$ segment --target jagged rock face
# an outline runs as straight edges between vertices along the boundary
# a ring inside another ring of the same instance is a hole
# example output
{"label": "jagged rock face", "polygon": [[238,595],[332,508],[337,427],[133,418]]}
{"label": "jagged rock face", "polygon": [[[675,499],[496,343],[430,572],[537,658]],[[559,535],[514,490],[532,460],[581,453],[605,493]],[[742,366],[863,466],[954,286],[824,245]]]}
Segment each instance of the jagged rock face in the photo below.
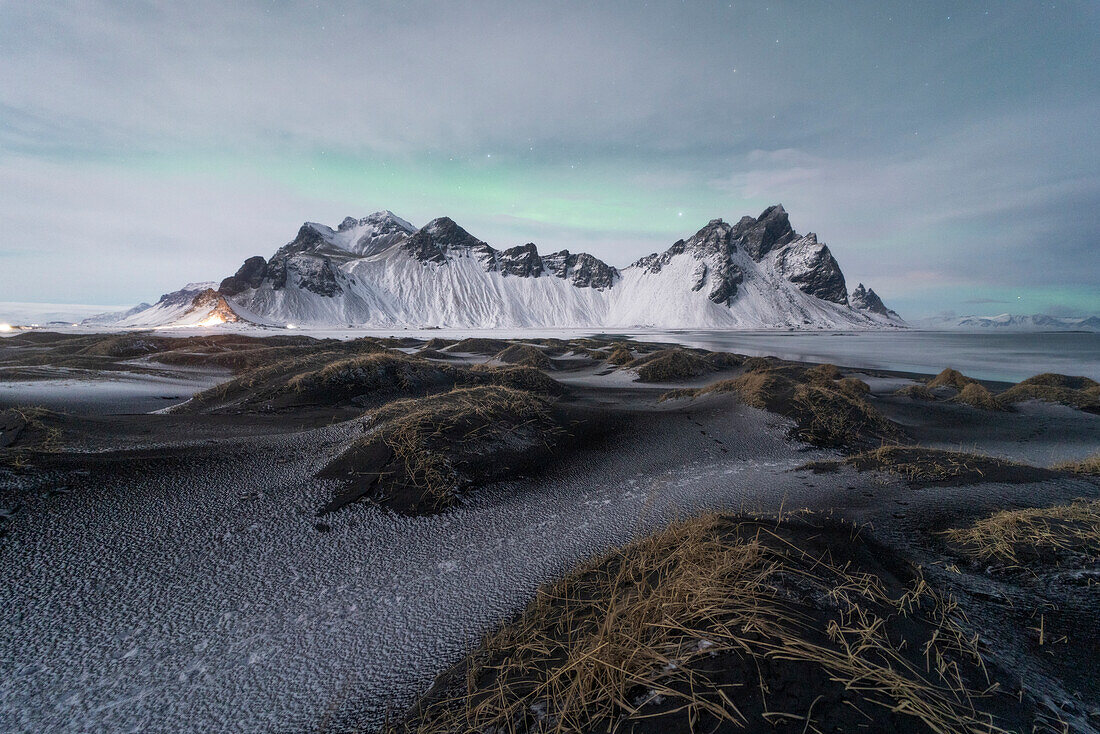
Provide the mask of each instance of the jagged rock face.
{"label": "jagged rock face", "polygon": [[849,302],[852,308],[887,316],[892,314],[878,295],[871,289],[867,289],[860,282],[852,293]]}
{"label": "jagged rock face", "polygon": [[586,253],[572,254],[565,249],[542,257],[543,266],[556,277],[569,280],[574,286],[582,288],[593,288],[597,290],[606,290],[612,286],[618,274],[617,269]]}
{"label": "jagged rock face", "polygon": [[818,242],[816,234],[811,233],[779,248],[776,252],[775,263],[776,271],[807,294],[842,305],[848,305],[848,296],[844,277],[837,262],[825,244]]}
{"label": "jagged rock face", "polygon": [[297,282],[300,287],[322,296],[333,297],[343,291],[338,283],[335,270],[328,258],[322,257],[303,257],[289,258],[286,262],[287,270],[295,273],[297,277]]}
{"label": "jagged rock face", "polygon": [[764,210],[758,218],[743,217],[733,229],[732,236],[735,244],[741,247],[757,262],[770,252],[779,246],[787,244],[795,240],[797,236],[790,224],[788,214],[782,205],[774,205]]}
{"label": "jagged rock face", "polygon": [[673,257],[687,253],[701,261],[692,273],[692,291],[699,291],[709,283],[708,297],[712,302],[722,305],[728,305],[737,292],[737,288],[743,280],[743,272],[730,260],[737,247],[733,240],[734,228],[719,218],[711,221],[688,240],[679,240],[663,253],[650,255],[637,261],[635,265],[650,273],[658,273],[671,262]]}
{"label": "jagged rock face", "polygon": [[408,252],[422,262],[444,263],[447,259],[446,255],[450,252],[458,254],[467,254],[476,258],[486,265],[486,269],[491,271],[496,269],[496,251],[486,243],[474,237],[448,217],[443,217],[433,220],[410,236],[402,245]]}
{"label": "jagged rock face", "polygon": [[311,224],[304,224],[300,229],[295,239],[280,248],[276,252],[271,260],[283,259],[299,253],[314,251],[323,248],[327,243],[322,233]]}
{"label": "jagged rock face", "polygon": [[503,251],[498,256],[500,272],[506,275],[522,277],[538,277],[544,272],[543,263],[536,247],[532,242],[524,245],[513,247]]}
{"label": "jagged rock face", "polygon": [[259,287],[263,281],[268,269],[267,261],[261,256],[254,256],[247,259],[234,275],[226,278],[222,281],[218,289],[222,293],[229,296],[236,295],[246,290]]}
{"label": "jagged rock face", "polygon": [[302,254],[288,257],[274,257],[267,265],[265,276],[275,291],[286,287],[289,273],[295,273],[298,286],[322,296],[331,297],[343,292],[336,277],[336,270],[327,257]]}

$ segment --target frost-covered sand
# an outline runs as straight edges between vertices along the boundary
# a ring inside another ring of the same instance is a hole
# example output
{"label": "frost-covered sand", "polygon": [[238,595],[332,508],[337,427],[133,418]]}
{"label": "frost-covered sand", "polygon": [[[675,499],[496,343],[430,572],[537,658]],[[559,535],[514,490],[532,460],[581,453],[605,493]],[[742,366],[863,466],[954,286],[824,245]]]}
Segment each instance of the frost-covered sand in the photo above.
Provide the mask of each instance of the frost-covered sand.
{"label": "frost-covered sand", "polygon": [[[1041,483],[916,491],[896,480],[844,471],[822,474],[790,471],[807,461],[835,456],[787,439],[787,420],[741,404],[730,395],[657,403],[667,386],[639,386],[618,373],[601,376],[595,368],[566,377],[584,400],[632,415],[628,430],[562,457],[537,477],[484,488],[455,510],[428,517],[405,518],[359,504],[318,519],[317,510],[331,497],[336,484],[312,478],[361,429],[356,421],[302,431],[269,423],[266,436],[233,429],[232,423],[181,434],[180,423],[141,416],[112,418],[131,446],[135,432],[170,448],[61,458],[48,474],[14,475],[2,501],[12,520],[0,552],[0,729],[7,731],[335,731],[375,726],[404,707],[479,638],[530,600],[537,586],[592,555],[677,517],[705,509],[769,511],[811,506],[874,525],[876,533],[904,540],[922,513],[967,512],[1098,495],[1095,482],[1062,478]],[[940,442],[1010,447],[1029,437],[1029,457],[1076,436],[1075,449],[1100,444],[1100,416],[1056,413],[1043,425],[1026,413],[991,416],[968,433],[943,433]],[[877,401],[887,414],[903,417],[908,407],[884,396],[905,378],[883,376]],[[134,413],[149,407],[142,392],[131,396]]]}

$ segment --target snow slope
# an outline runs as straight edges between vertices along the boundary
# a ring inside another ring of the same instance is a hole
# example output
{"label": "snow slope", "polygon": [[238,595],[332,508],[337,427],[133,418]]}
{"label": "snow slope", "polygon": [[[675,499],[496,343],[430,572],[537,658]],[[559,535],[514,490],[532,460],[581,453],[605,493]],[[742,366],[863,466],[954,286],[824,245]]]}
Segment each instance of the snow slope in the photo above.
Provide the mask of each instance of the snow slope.
{"label": "snow slope", "polygon": [[380,328],[578,328],[627,327],[756,329],[765,328],[855,329],[905,325],[897,315],[851,306],[842,274],[829,249],[812,234],[801,236],[794,232],[781,205],[732,225],[714,219],[693,236],[619,271],[589,255],[564,251],[541,256],[532,244],[500,251],[479,240],[445,217],[434,220],[418,230],[386,210],[361,219],[346,218],[337,229],[309,222],[268,261],[254,256],[211,295],[212,284],[194,284],[116,323],[123,327],[148,327],[203,324],[222,317],[273,326]]}

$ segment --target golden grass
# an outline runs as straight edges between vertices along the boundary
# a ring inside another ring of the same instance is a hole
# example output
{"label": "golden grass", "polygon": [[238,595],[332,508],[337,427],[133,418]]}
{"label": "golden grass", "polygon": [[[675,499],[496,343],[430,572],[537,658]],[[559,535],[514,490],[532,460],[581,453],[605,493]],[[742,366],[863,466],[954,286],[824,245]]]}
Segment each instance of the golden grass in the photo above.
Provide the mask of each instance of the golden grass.
{"label": "golden grass", "polygon": [[495,359],[500,362],[531,367],[541,370],[547,370],[552,369],[552,362],[544,351],[536,347],[524,344],[513,344],[495,355]]}
{"label": "golden grass", "polygon": [[861,471],[874,470],[885,471],[905,477],[908,481],[941,482],[966,477],[981,477],[996,469],[1024,468],[1024,465],[984,456],[959,452],[908,446],[891,445],[882,447],[847,458],[845,462]]}
{"label": "golden grass", "polygon": [[280,360],[245,371],[233,379],[222,383],[194,395],[191,402],[197,405],[225,400],[235,396],[245,395],[270,381],[288,380],[301,373],[318,370],[330,362],[345,358],[346,354],[334,351],[313,353]]}
{"label": "golden grass", "polygon": [[1093,562],[1100,560],[1100,500],[1077,499],[1070,504],[1051,507],[1004,511],[998,512],[967,527],[945,531],[942,535],[969,557],[985,562],[994,562],[1015,566],[1037,557],[1058,557],[1066,555],[1084,557]]}
{"label": "golden grass", "polygon": [[1007,409],[985,388],[977,382],[967,384],[952,398],[952,402],[956,402],[986,411],[1003,411]]}
{"label": "golden grass", "polygon": [[[879,577],[802,551],[764,525],[708,516],[678,524],[591,562],[543,589],[520,617],[489,637],[470,659],[465,683],[453,698],[435,701],[415,711],[413,720],[391,731],[446,732],[563,732],[629,730],[628,722],[656,715],[646,708],[653,703],[686,719],[692,731],[700,720],[746,726],[752,723],[741,709],[763,698],[765,722],[776,723],[775,717],[806,720],[803,732],[812,730],[812,707],[803,715],[768,711],[769,684],[764,671],[781,666],[802,666],[821,671],[820,679],[843,690],[841,697],[872,725],[876,714],[914,718],[935,732],[1000,732],[973,704],[984,692],[969,689],[960,673],[960,664],[981,667],[976,641],[955,624],[953,600],[936,594],[919,576],[900,596],[891,595]],[[891,636],[891,621],[905,617],[920,618],[931,631],[919,665],[903,652],[906,643]],[[748,673],[742,683],[722,684],[712,672],[715,658],[733,661]],[[805,606],[808,597],[827,609],[827,622]]]}
{"label": "golden grass", "polygon": [[951,387],[961,391],[966,385],[974,383],[976,381],[951,368],[946,368],[926,384],[928,388]]}
{"label": "golden grass", "polygon": [[664,382],[696,377],[716,370],[715,366],[702,356],[682,349],[675,348],[660,351],[640,358],[625,366],[637,372],[639,381],[644,382]]}
{"label": "golden grass", "polygon": [[806,370],[804,374],[807,379],[813,381],[833,381],[842,379],[842,374],[837,366],[829,363],[824,363]]}
{"label": "golden grass", "polygon": [[925,385],[919,383],[905,386],[901,388],[894,393],[896,396],[909,397],[916,400],[932,401],[936,400],[935,394]]}
{"label": "golden grass", "polygon": [[50,419],[58,415],[52,411],[38,406],[22,406],[5,410],[0,415],[6,414],[23,423],[20,433],[14,444],[0,449],[0,464],[16,467],[25,465],[30,455],[36,453],[53,453],[61,450],[63,433],[58,427],[49,423]]}
{"label": "golden grass", "polygon": [[752,371],[771,369],[777,362],[776,358],[764,357],[757,357],[756,356],[746,358],[743,364],[746,371]]}
{"label": "golden grass", "polygon": [[769,370],[748,372],[735,378],[721,380],[701,388],[672,393],[669,397],[696,397],[710,393],[734,393],[745,403],[754,407],[778,412],[779,408],[793,397],[796,385],[794,381],[777,371]]}
{"label": "golden grass", "polygon": [[898,434],[894,426],[861,397],[852,393],[817,384],[797,385],[793,399],[793,416],[798,424],[798,435],[803,440],[817,445],[834,446],[852,445],[866,437],[893,438]]}
{"label": "golden grass", "polygon": [[1086,377],[1076,377],[1050,373],[1044,373],[1020,382],[999,395],[998,399],[1006,405],[1030,400],[1038,400],[1066,405],[1080,409],[1100,412],[1100,384]]}
{"label": "golden grass", "polygon": [[400,400],[387,404],[371,416],[372,424],[380,426],[379,437],[393,451],[396,462],[403,470],[405,479],[441,507],[451,500],[460,483],[460,473],[455,461],[468,451],[477,452],[476,444],[488,441],[506,441],[521,434],[533,434],[549,444],[559,431],[557,425],[550,416],[548,402],[527,392],[499,386],[456,389],[426,397]]}
{"label": "golden grass", "polygon": [[1064,471],[1087,476],[1100,476],[1100,453],[1097,453],[1078,461],[1072,461],[1060,462],[1052,466],[1053,469]]}
{"label": "golden grass", "polygon": [[793,419],[797,425],[795,433],[801,440],[823,446],[846,446],[873,438],[893,440],[900,436],[900,431],[863,398],[870,390],[866,383],[854,378],[844,378],[834,382],[828,375],[840,373],[828,369],[814,372],[817,368],[801,372],[796,368],[769,368],[749,371],[734,378],[718,381],[700,388],[675,390],[662,395],[661,400],[698,397],[710,393],[734,393],[746,404],[780,414]]}
{"label": "golden grass", "polygon": [[561,384],[538,369],[530,366],[495,366],[482,364],[472,366],[464,370],[456,371],[458,381],[462,383],[489,384],[546,395],[560,395],[564,390]]}
{"label": "golden grass", "polygon": [[634,356],[628,348],[621,344],[616,344],[607,355],[606,360],[608,363],[619,366],[626,365],[634,360]]}
{"label": "golden grass", "polygon": [[381,352],[335,360],[318,369],[298,374],[287,381],[287,388],[295,392],[310,391],[327,391],[347,389],[372,390],[389,387],[408,389],[423,381],[442,377],[447,370],[446,366],[430,363],[424,360],[414,359],[397,352]]}
{"label": "golden grass", "polygon": [[845,377],[839,379],[834,383],[835,387],[841,391],[857,397],[861,397],[870,394],[871,390],[869,385],[864,381],[854,377]]}

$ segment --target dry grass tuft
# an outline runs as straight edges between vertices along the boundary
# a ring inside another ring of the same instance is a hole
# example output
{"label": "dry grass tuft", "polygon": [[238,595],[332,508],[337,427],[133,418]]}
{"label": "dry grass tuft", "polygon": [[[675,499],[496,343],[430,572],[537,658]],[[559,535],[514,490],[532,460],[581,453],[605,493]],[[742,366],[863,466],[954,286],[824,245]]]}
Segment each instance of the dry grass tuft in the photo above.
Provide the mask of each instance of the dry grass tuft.
{"label": "dry grass tuft", "polygon": [[836,365],[825,363],[816,366],[806,370],[804,374],[806,378],[811,381],[831,381],[840,380],[842,376],[841,372]]}
{"label": "dry grass tuft", "polygon": [[982,410],[993,411],[1003,411],[1007,409],[983,386],[975,382],[965,385],[951,401],[971,406]]}
{"label": "dry grass tuft", "polygon": [[615,345],[606,356],[606,361],[612,365],[621,366],[632,362],[635,358],[631,351],[621,343]]}
{"label": "dry grass tuft", "polygon": [[734,393],[746,404],[791,418],[797,424],[794,434],[801,440],[821,446],[857,446],[873,439],[894,441],[901,436],[900,430],[863,399],[870,391],[866,383],[854,378],[845,378],[835,382],[828,380],[829,370],[814,372],[793,367],[782,367],[749,371],[735,378],[721,380],[701,388],[669,391],[660,400],[698,397],[710,393]]}
{"label": "dry grass tuft", "polygon": [[536,347],[524,344],[513,344],[495,355],[495,359],[501,362],[530,367],[541,370],[549,370],[553,368],[551,360],[543,350]]}
{"label": "dry grass tuft", "polygon": [[870,394],[871,390],[870,386],[864,381],[854,377],[839,378],[835,383],[836,389],[856,397],[862,397]]}
{"label": "dry grass tuft", "polygon": [[[849,457],[843,461],[859,471],[884,471],[899,475],[912,483],[927,484],[947,484],[960,485],[991,481],[1013,483],[1038,481],[1053,476],[1052,471],[987,456],[913,446],[888,445]],[[813,464],[806,468],[819,468]]]}
{"label": "dry grass tuft", "polygon": [[[628,731],[640,725],[647,731],[710,731],[724,725],[758,728],[794,719],[799,731],[838,731],[862,725],[876,731],[1001,732],[976,706],[989,689],[975,641],[954,620],[954,601],[936,594],[920,576],[894,593],[880,577],[828,556],[801,551],[775,524],[746,523],[710,516],[683,522],[584,565],[560,581],[543,588],[521,616],[490,637],[468,658],[465,679],[415,707],[406,723],[390,731],[445,732],[531,732]],[[790,711],[792,697],[802,710]],[[897,625],[909,632],[900,640]]]}
{"label": "dry grass tuft", "polygon": [[1057,463],[1051,467],[1056,470],[1064,471],[1087,476],[1100,476],[1100,453],[1096,453],[1079,461],[1069,461]]}
{"label": "dry grass tuft", "polygon": [[933,401],[937,399],[935,395],[926,385],[917,383],[903,387],[893,393],[897,396],[908,397],[916,400],[929,401]]}
{"label": "dry grass tuft", "polygon": [[62,446],[62,432],[57,425],[61,416],[53,411],[38,406],[23,406],[0,411],[0,465],[18,467],[26,464],[30,455],[38,453],[51,453],[59,451]]}
{"label": "dry grass tuft", "polygon": [[459,382],[463,384],[491,384],[544,395],[558,396],[564,392],[563,385],[536,368],[527,366],[511,366],[505,367],[485,365],[475,365],[458,373]]}
{"label": "dry grass tuft", "polygon": [[775,358],[767,357],[754,357],[747,357],[743,362],[743,366],[746,371],[753,371],[772,369],[778,362]]}
{"label": "dry grass tuft", "polygon": [[961,391],[967,385],[977,382],[971,378],[967,377],[953,368],[946,368],[926,384],[928,388],[950,387]]}
{"label": "dry grass tuft", "polygon": [[625,366],[636,371],[640,382],[664,382],[692,378],[715,371],[716,367],[704,357],[682,349],[675,348],[659,351],[633,361]]}
{"label": "dry grass tuft", "polygon": [[942,535],[963,554],[977,561],[1019,566],[1028,564],[1061,565],[1083,561],[1093,563],[1100,560],[1100,500],[1077,499],[1069,505],[998,512],[967,527],[945,531]]}
{"label": "dry grass tuft", "polygon": [[801,384],[796,387],[792,402],[791,415],[798,425],[797,434],[804,441],[821,446],[853,446],[871,437],[894,440],[899,434],[898,430],[855,391],[840,389],[820,384]]}
{"label": "dry grass tuft", "polygon": [[401,511],[417,513],[444,509],[452,504],[460,492],[475,481],[489,481],[507,476],[523,465],[544,457],[562,432],[546,400],[526,392],[496,385],[457,389],[424,397],[400,400],[387,404],[371,416],[371,425],[379,429],[355,443],[325,471],[326,475],[366,477],[369,485],[378,482],[377,497]]}
{"label": "dry grass tuft", "polygon": [[1050,373],[1044,373],[1025,380],[1010,388],[997,397],[1005,405],[1031,400],[1038,400],[1066,405],[1091,412],[1100,412],[1100,384],[1086,377],[1076,377]]}
{"label": "dry grass tuft", "polygon": [[445,366],[433,364],[423,360],[410,358],[398,352],[382,352],[333,361],[316,370],[300,373],[289,379],[286,384],[288,390],[298,393],[323,393],[329,397],[361,394],[377,390],[394,388],[402,390],[415,389],[427,384],[445,382],[449,372]]}
{"label": "dry grass tuft", "polygon": [[694,391],[691,396],[697,396],[712,392],[719,393],[735,393],[745,403],[754,407],[775,412],[782,412],[782,408],[790,402],[795,393],[796,383],[780,372],[768,370],[769,371],[753,371],[728,380],[722,380]]}

